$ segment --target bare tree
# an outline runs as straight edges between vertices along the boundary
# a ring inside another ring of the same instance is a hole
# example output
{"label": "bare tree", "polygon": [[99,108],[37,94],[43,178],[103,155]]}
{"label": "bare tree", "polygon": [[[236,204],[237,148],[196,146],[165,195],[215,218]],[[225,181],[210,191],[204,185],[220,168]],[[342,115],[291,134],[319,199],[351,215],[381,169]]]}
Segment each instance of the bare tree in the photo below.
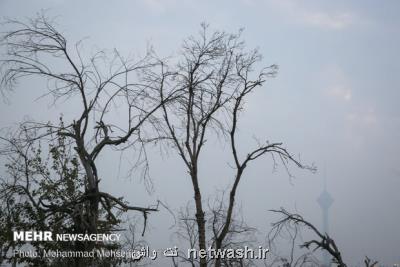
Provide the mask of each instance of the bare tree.
{"label": "bare tree", "polygon": [[[198,239],[198,232],[196,226],[196,220],[192,213],[193,208],[189,201],[185,207],[180,209],[178,213],[178,219],[176,235],[177,239],[184,242],[188,248],[193,249],[197,247]],[[183,256],[181,255],[186,255],[186,252],[182,250],[179,250],[178,253],[179,260],[172,257],[173,266],[178,267],[180,262],[186,263],[193,267],[199,262],[195,259],[190,257]]]}
{"label": "bare tree", "polygon": [[378,263],[378,261],[374,261],[370,259],[370,258],[366,256],[364,262],[366,267],[376,267]]}
{"label": "bare tree", "polygon": [[[128,223],[128,227],[127,231],[124,232],[124,242],[122,245],[123,248],[130,251],[139,251],[144,247],[148,245],[148,244],[143,238],[141,234],[141,230],[137,229],[138,221],[140,218],[135,217],[133,218],[129,218],[127,222]],[[152,265],[148,263],[142,259],[138,259],[124,258],[125,259],[120,259],[121,262],[125,263],[130,267],[148,266]]]}
{"label": "bare tree", "polygon": [[298,248],[303,242],[302,230],[304,230],[296,225],[288,223],[280,225],[274,225],[270,231],[267,236],[267,242],[269,250],[269,258],[264,260],[264,264],[266,267],[285,266],[283,267],[321,266],[320,262],[315,256],[313,252],[308,250],[304,251]]}
{"label": "bare tree", "polygon": [[[272,224],[272,232],[276,235],[282,232],[282,230],[288,227],[292,229],[298,229],[295,231],[298,231],[300,227],[304,227],[310,230],[318,238],[303,242],[300,246],[300,248],[304,248],[310,250],[316,251],[317,250],[323,250],[328,252],[332,257],[332,262],[336,264],[340,267],[346,267],[347,265],[343,260],[341,252],[336,244],[335,240],[330,237],[327,233],[321,233],[313,224],[306,220],[300,215],[291,213],[282,208],[278,210],[271,210],[272,212],[280,214],[282,218],[276,222]],[[364,262],[367,267],[377,266],[377,261],[372,262],[367,256]]]}
{"label": "bare tree", "polygon": [[[263,85],[268,77],[272,77],[276,74],[277,66],[273,65],[262,69],[257,73],[253,73],[261,57],[257,50],[247,51],[239,33],[233,34],[217,31],[210,33],[207,26],[203,23],[199,36],[188,38],[183,45],[180,61],[163,72],[169,74],[163,88],[161,98],[165,100],[164,93],[179,89],[181,93],[173,105],[162,105],[167,132],[170,141],[185,164],[192,183],[195,202],[197,228],[198,232],[198,248],[206,250],[206,219],[198,170],[200,158],[208,137],[213,133],[224,137],[231,149],[235,172],[230,189],[224,221],[215,238],[215,249],[222,249],[224,241],[228,234],[231,226],[236,194],[240,182],[247,166],[256,159],[268,154],[281,160],[285,166],[291,162],[301,168],[306,168],[297,160],[279,143],[271,143],[267,141],[244,154],[240,153],[236,141],[239,115],[244,109],[244,102],[248,95]],[[200,266],[207,266],[207,259],[201,259]],[[214,266],[220,266],[221,262],[217,259]]]}
{"label": "bare tree", "polygon": [[[217,249],[215,250],[228,251],[231,249],[237,250],[238,249],[242,249],[246,246],[251,247],[254,243],[256,239],[255,235],[258,230],[247,225],[242,215],[242,211],[240,207],[237,207],[233,213],[229,215],[227,206],[224,200],[224,192],[216,195],[211,204],[208,205],[208,209],[209,213],[207,223],[207,227],[212,234],[211,237],[211,245]],[[251,258],[247,258],[241,257],[229,259],[230,258],[216,257],[215,259],[211,259],[211,263],[215,265],[219,264],[222,266],[239,266],[243,267],[252,266],[256,266]],[[221,232],[226,226],[227,215],[231,216],[228,231],[221,243],[220,248],[218,248],[217,243]]]}
{"label": "bare tree", "polygon": [[[230,229],[224,241],[223,246],[221,249],[225,251],[240,249],[242,249],[246,246],[251,247],[255,240],[256,229],[247,225],[241,215],[241,210],[237,210],[232,216]],[[224,194],[220,193],[211,198],[207,205],[209,211],[206,218],[206,228],[211,234],[210,238],[207,241],[207,248],[215,247],[215,241],[220,231],[224,224],[226,213],[226,208],[224,200]],[[193,249],[197,248],[198,244],[198,234],[195,216],[193,210],[193,203],[189,202],[185,207],[180,210],[178,218],[179,218],[178,227],[176,233],[178,240],[186,243],[188,248]],[[221,257],[221,266],[254,266],[254,263],[252,259],[244,258],[235,258]],[[186,251],[180,250],[178,254],[180,262],[187,263],[191,266],[196,266],[200,263],[199,259],[191,257],[186,257]],[[207,264],[211,265],[215,263],[215,259],[207,259]],[[172,258],[174,266],[179,266],[179,262],[176,259]]]}
{"label": "bare tree", "polygon": [[[102,176],[98,171],[96,160],[107,148],[119,151],[131,148],[138,153],[137,161],[144,169],[144,175],[147,175],[147,163],[145,143],[157,140],[158,123],[155,114],[161,107],[173,98],[173,89],[161,99],[160,95],[162,84],[154,77],[161,69],[161,65],[150,50],[142,57],[136,60],[125,59],[116,50],[111,54],[100,50],[89,57],[82,53],[81,43],[70,44],[64,35],[55,28],[55,22],[40,13],[37,17],[26,22],[11,20],[4,25],[11,28],[1,39],[1,46],[5,52],[0,61],[1,78],[0,83],[2,91],[15,89],[18,81],[35,77],[47,80],[47,92],[44,96],[50,96],[63,107],[78,102],[80,106],[76,109],[77,116],[69,121],[59,125],[49,122],[37,122],[32,120],[21,123],[20,128],[27,135],[13,134],[5,137],[3,151],[8,151],[14,146],[24,149],[34,142],[48,142],[57,136],[65,138],[67,144],[72,146],[84,173],[84,192],[79,200],[79,208],[75,202],[52,203],[51,200],[47,205],[60,209],[78,209],[81,213],[81,233],[97,233],[100,229],[101,221],[111,218],[115,219],[115,213],[119,211],[124,212],[130,210],[142,213],[146,221],[148,212],[157,211],[157,207],[142,207],[129,205],[121,198],[100,190],[99,186]],[[125,114],[116,121],[115,116],[116,109]],[[104,209],[105,213],[99,213],[100,209]]]}

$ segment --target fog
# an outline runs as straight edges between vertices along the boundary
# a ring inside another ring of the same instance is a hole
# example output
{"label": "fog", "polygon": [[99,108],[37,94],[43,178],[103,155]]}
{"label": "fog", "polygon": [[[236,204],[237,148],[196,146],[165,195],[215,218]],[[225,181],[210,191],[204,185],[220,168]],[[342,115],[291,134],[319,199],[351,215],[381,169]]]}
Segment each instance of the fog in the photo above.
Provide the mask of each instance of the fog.
{"label": "fog", "polygon": [[[258,229],[258,242],[263,245],[271,222],[276,218],[268,210],[283,207],[300,213],[317,226],[322,227],[322,212],[316,200],[323,190],[324,178],[334,202],[329,211],[329,232],[341,249],[344,258],[351,265],[361,264],[365,254],[388,266],[400,262],[400,163],[399,152],[400,111],[398,103],[400,96],[400,52],[400,3],[396,1],[302,1],[282,0],[199,1],[189,0],[82,1],[46,0],[37,1],[1,0],[0,5],[0,17],[22,20],[33,16],[42,9],[57,20],[58,27],[71,44],[83,39],[86,53],[99,49],[118,49],[122,55],[141,55],[150,44],[160,57],[178,55],[183,38],[198,32],[201,22],[208,22],[211,28],[233,32],[244,27],[243,38],[249,48],[257,47],[263,56],[262,65],[279,64],[278,76],[268,80],[263,88],[251,96],[245,106],[246,110],[239,122],[239,147],[246,148],[256,145],[254,138],[284,143],[285,147],[307,164],[315,163],[318,169],[316,173],[290,166],[291,178],[281,165],[274,171],[272,158],[266,157],[250,166],[238,190],[238,201],[247,224]],[[182,162],[173,152],[161,154],[157,146],[149,151],[152,188],[147,187],[138,174],[127,177],[126,171],[129,167],[130,154],[121,155],[110,152],[98,160],[102,179],[101,188],[124,198],[132,204],[145,206],[161,200],[174,212],[193,199],[192,185]],[[27,116],[38,121],[56,121],[61,114],[70,119],[79,107],[78,103],[57,103],[52,107],[50,98],[38,98],[46,91],[43,82],[33,79],[22,83],[0,103],[0,128],[14,126]],[[223,144],[217,140],[208,140],[212,144],[207,147],[200,166],[201,184],[204,200],[227,187],[231,181],[230,156]],[[173,246],[176,241],[173,236],[175,219],[165,208],[149,215],[147,232],[144,238],[153,249]],[[164,266],[163,261],[156,261],[154,265]]]}

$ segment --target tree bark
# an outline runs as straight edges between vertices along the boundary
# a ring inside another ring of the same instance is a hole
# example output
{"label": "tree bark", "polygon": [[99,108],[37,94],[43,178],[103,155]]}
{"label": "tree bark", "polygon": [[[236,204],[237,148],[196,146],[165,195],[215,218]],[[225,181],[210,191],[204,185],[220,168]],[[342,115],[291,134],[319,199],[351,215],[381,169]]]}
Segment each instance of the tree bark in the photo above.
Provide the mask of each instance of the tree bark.
{"label": "tree bark", "polygon": [[[199,250],[203,250],[206,251],[206,239],[205,214],[202,205],[202,199],[200,190],[198,182],[197,167],[196,165],[192,168],[191,173],[191,177],[194,190],[194,196],[196,209],[196,213],[195,215],[198,228],[198,232]],[[200,258],[200,267],[207,267],[207,258]]]}

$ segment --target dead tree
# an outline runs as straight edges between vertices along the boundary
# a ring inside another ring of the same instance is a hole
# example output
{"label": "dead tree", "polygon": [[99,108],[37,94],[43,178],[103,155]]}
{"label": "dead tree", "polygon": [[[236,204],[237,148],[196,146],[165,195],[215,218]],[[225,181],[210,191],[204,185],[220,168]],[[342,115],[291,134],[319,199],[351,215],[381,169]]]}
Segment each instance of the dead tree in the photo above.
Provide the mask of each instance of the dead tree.
{"label": "dead tree", "polygon": [[[246,246],[250,247],[254,244],[255,240],[256,229],[247,225],[245,222],[240,210],[236,210],[231,219],[231,225],[221,248],[221,250],[227,251],[230,249],[242,249]],[[211,233],[211,236],[207,243],[209,248],[215,248],[215,241],[220,231],[224,225],[227,209],[224,200],[224,193],[220,193],[211,198],[208,202],[208,211],[206,219],[206,229]],[[179,219],[176,234],[175,234],[178,240],[186,244],[188,248],[193,249],[198,248],[198,233],[196,225],[196,219],[194,215],[192,202],[188,202],[186,206],[179,211],[178,218]],[[246,267],[255,265],[252,259],[238,258],[221,258],[221,266],[241,266]],[[199,260],[191,257],[186,257],[186,251],[181,250],[178,254],[179,261],[176,259],[172,258],[174,266],[179,266],[179,262],[185,263],[191,266],[198,266],[200,262]],[[215,259],[207,259],[207,265],[215,265]]]}
{"label": "dead tree", "polygon": [[[145,175],[148,168],[144,144],[157,139],[159,135],[149,135],[158,131],[158,122],[155,115],[161,106],[173,98],[173,90],[159,98],[162,85],[158,79],[154,79],[155,73],[159,73],[160,63],[155,59],[151,50],[136,60],[125,59],[116,50],[112,53],[99,51],[89,56],[82,52],[81,42],[70,44],[62,33],[56,29],[54,22],[42,13],[26,22],[10,20],[4,26],[11,29],[1,37],[1,47],[6,51],[0,62],[1,77],[0,84],[2,91],[15,89],[18,81],[36,77],[44,79],[47,83],[47,92],[44,96],[49,96],[63,108],[68,109],[68,105],[79,103],[79,107],[74,105],[76,117],[60,125],[49,122],[26,121],[20,124],[20,131],[35,132],[34,139],[15,138],[19,135],[6,136],[5,150],[10,142],[22,148],[35,141],[46,142],[55,135],[65,137],[67,143],[73,147],[84,172],[85,191],[81,200],[83,206],[79,209],[82,213],[82,233],[98,233],[100,219],[99,209],[103,208],[108,217],[114,217],[115,210],[126,211],[130,210],[142,213],[146,220],[148,212],[156,211],[157,207],[142,207],[129,205],[120,197],[114,196],[99,189],[100,180],[105,178],[98,171],[96,160],[108,148],[115,150],[133,149],[139,156],[138,162],[144,163]],[[125,114],[115,123],[115,110]],[[73,208],[75,203],[62,203],[63,208]]]}
{"label": "dead tree", "polygon": [[[326,233],[321,233],[313,224],[306,220],[300,215],[291,213],[282,208],[278,210],[271,210],[272,212],[277,213],[283,217],[280,220],[272,224],[272,232],[276,235],[282,232],[282,230],[288,227],[292,229],[297,229],[304,227],[310,230],[318,238],[303,242],[300,246],[300,248],[304,248],[311,251],[322,250],[327,251],[332,257],[332,262],[336,264],[340,267],[346,267],[347,265],[344,261],[341,253],[335,241]],[[367,267],[377,266],[378,261],[372,262],[367,256],[364,262]]]}
{"label": "dead tree", "polygon": [[[193,249],[197,248],[198,242],[198,232],[196,226],[196,219],[192,215],[194,214],[192,213],[193,207],[188,202],[187,205],[178,212],[178,216],[177,229],[175,235],[179,241],[183,241],[187,246],[188,248]],[[172,262],[174,267],[178,267],[180,262],[185,263],[190,266],[194,267],[199,264],[198,260],[190,257],[186,257],[186,251],[180,250],[178,252],[178,259],[172,258]]]}
{"label": "dead tree", "polygon": [[296,225],[288,223],[284,224],[279,227],[273,227],[270,231],[267,236],[267,242],[269,250],[269,258],[264,260],[264,265],[267,267],[277,267],[281,266],[288,267],[304,267],[321,266],[320,262],[315,256],[313,252],[308,250],[304,251],[297,248],[303,243],[302,230],[304,230]]}
{"label": "dead tree", "polygon": [[[262,57],[257,50],[247,51],[239,33],[233,34],[218,31],[210,33],[207,26],[203,24],[198,37],[190,37],[184,42],[179,63],[174,66],[165,67],[165,72],[170,74],[161,92],[161,98],[171,90],[180,90],[181,93],[173,105],[163,105],[165,127],[167,136],[186,166],[193,188],[196,211],[195,215],[198,233],[198,249],[206,249],[206,217],[198,170],[199,162],[207,139],[213,134],[223,136],[230,146],[235,172],[230,189],[225,219],[215,238],[215,249],[221,249],[224,241],[231,227],[232,217],[237,189],[246,168],[251,162],[265,155],[271,155],[276,158],[282,160],[285,166],[290,162],[301,168],[306,168],[288,152],[279,142],[275,143],[266,142],[243,154],[239,151],[236,141],[239,115],[244,109],[244,103],[249,94],[263,85],[268,77],[272,77],[276,74],[277,66],[273,65],[262,69],[254,74],[254,70]],[[202,267],[208,265],[205,258],[199,262]],[[220,266],[221,262],[217,260],[214,266]]]}
{"label": "dead tree", "polygon": [[348,266],[344,262],[342,258],[341,253],[338,248],[334,240],[330,238],[330,236],[326,233],[322,234],[314,225],[307,221],[301,216],[297,214],[292,214],[288,212],[283,208],[279,210],[270,210],[273,212],[278,213],[282,215],[282,219],[272,224],[272,227],[276,229],[276,232],[278,232],[287,224],[291,224],[295,226],[304,226],[310,229],[313,233],[317,235],[318,239],[314,239],[309,241],[307,241],[300,245],[301,248],[311,249],[313,247],[314,251],[319,249],[327,251],[333,258],[334,262],[339,265],[337,266],[344,267]]}
{"label": "dead tree", "polygon": [[[216,250],[227,251],[230,249],[243,249],[245,246],[250,247],[254,244],[256,237],[255,237],[257,229],[254,228],[247,225],[242,215],[241,207],[236,207],[235,211],[230,215],[227,205],[224,200],[224,193],[219,193],[208,206],[207,230],[212,233],[211,240],[211,244]],[[219,257],[210,261],[215,265],[226,266],[226,267],[233,266],[239,266],[244,267],[253,266],[257,266],[251,258],[233,258],[231,259]],[[217,244],[221,232],[226,226],[227,216],[231,216],[228,231],[220,244]]]}
{"label": "dead tree", "polygon": [[378,263],[378,261],[374,261],[370,259],[370,258],[366,256],[364,262],[366,267],[376,267]]}

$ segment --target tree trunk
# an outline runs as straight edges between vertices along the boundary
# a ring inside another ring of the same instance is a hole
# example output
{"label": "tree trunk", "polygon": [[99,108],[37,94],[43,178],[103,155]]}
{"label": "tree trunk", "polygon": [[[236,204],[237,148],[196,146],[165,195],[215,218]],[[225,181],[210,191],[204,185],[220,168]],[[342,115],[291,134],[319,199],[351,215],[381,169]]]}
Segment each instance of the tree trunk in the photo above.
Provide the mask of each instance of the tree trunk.
{"label": "tree trunk", "polygon": [[[85,221],[79,226],[80,233],[95,234],[99,233],[98,232],[99,201],[100,202],[99,194],[98,180],[96,167],[93,161],[89,156],[83,146],[83,140],[79,140],[82,142],[77,141],[78,148],[76,149],[79,155],[82,164],[85,170],[86,178],[86,187],[85,194],[87,197],[83,204],[83,216],[82,216]],[[86,251],[90,251],[96,248],[95,247],[96,243],[88,241],[89,242],[81,242],[80,246],[80,250]],[[79,261],[77,266],[84,266],[92,263],[94,259],[82,260],[84,261]]]}
{"label": "tree trunk", "polygon": [[[218,252],[218,250],[220,250],[222,246],[222,244],[217,238],[215,246],[215,250]],[[215,260],[215,267],[221,267],[221,258],[217,257]]]}
{"label": "tree trunk", "polygon": [[[197,169],[195,165],[191,171],[191,175],[194,191],[194,195],[196,210],[196,215],[195,213],[198,230],[198,234],[199,250],[203,250],[206,251],[206,229],[205,225],[206,223],[205,218],[205,214],[202,207],[202,199],[200,190],[198,182]],[[200,258],[200,267],[207,267],[207,258]]]}
{"label": "tree trunk", "polygon": [[[222,247],[222,243],[226,237],[230,229],[230,227],[232,220],[233,210],[235,202],[236,191],[242,175],[243,171],[243,167],[239,168],[235,178],[235,181],[232,188],[230,193],[229,204],[226,217],[224,226],[219,236],[216,237],[215,248],[217,252]],[[215,265],[215,267],[221,267],[221,260],[220,258],[216,258]]]}

